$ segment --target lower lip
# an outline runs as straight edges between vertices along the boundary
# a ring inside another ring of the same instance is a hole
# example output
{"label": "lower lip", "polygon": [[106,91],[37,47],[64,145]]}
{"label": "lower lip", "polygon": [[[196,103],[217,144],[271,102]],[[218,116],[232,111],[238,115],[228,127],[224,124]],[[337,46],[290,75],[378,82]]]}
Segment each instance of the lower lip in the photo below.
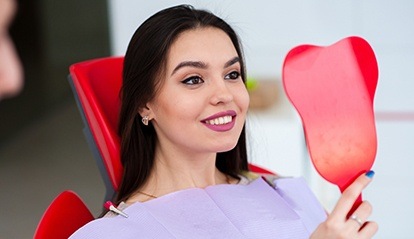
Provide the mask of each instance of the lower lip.
{"label": "lower lip", "polygon": [[231,122],[227,123],[228,124],[218,125],[213,125],[205,123],[204,124],[210,129],[214,131],[221,132],[229,131],[230,130],[234,127],[235,123],[235,117],[233,117]]}

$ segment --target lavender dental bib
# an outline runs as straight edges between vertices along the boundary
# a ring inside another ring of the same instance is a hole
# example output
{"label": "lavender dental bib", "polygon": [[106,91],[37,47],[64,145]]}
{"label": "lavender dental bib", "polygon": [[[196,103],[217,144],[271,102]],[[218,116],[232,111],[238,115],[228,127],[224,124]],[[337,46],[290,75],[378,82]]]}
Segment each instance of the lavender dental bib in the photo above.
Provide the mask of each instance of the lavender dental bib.
{"label": "lavender dental bib", "polygon": [[247,185],[216,185],[201,189],[196,188],[179,191],[144,203],[134,203],[123,211],[129,215],[127,219],[121,216],[97,219],[87,224],[71,236],[72,239],[83,238],[98,238],[102,239],[109,238],[161,238],[165,239],[174,238],[262,238],[307,238],[326,217],[326,213],[314,196],[302,178],[283,178],[273,181],[277,188],[273,188],[261,178],[259,178]]}

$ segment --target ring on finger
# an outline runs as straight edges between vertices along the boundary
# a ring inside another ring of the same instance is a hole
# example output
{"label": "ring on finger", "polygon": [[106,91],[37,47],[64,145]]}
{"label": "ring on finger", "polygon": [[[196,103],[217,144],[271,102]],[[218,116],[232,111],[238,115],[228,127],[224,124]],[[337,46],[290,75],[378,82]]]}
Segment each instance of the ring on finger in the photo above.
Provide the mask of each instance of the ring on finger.
{"label": "ring on finger", "polygon": [[353,220],[359,224],[359,226],[362,226],[363,225],[363,221],[355,214],[354,214],[349,218],[352,220]]}

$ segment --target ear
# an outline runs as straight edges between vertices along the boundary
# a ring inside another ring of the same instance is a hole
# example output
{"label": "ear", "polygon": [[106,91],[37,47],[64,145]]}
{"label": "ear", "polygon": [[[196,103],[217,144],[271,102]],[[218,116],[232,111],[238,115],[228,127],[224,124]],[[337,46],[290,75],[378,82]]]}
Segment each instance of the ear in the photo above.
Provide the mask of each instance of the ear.
{"label": "ear", "polygon": [[153,119],[154,117],[153,112],[149,106],[148,107],[148,103],[146,106],[138,110],[138,114],[139,113],[141,117],[147,116],[150,118],[148,119]]}

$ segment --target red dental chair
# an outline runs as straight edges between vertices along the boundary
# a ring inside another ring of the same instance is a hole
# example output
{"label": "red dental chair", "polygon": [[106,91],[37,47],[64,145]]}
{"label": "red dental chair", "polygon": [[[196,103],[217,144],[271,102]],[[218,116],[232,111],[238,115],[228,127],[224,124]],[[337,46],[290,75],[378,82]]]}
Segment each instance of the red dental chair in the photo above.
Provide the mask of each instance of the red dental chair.
{"label": "red dental chair", "polygon": [[121,87],[122,79],[123,57],[107,57],[73,64],[70,68],[69,82],[72,88],[74,95],[76,101],[85,126],[83,130],[86,138],[97,164],[106,188],[106,193],[105,200],[111,200],[118,188],[122,177],[122,167],[120,159],[120,140],[117,134],[117,129],[118,117],[120,106],[119,92]]}
{"label": "red dental chair", "polygon": [[68,238],[72,234],[78,229],[95,218],[93,216],[84,203],[77,194],[71,191],[64,191],[57,197],[53,201],[45,212],[35,232],[34,239],[53,239]]}
{"label": "red dental chair", "polygon": [[[74,96],[84,123],[84,133],[97,164],[105,185],[106,189],[105,201],[112,200],[119,187],[122,175],[122,167],[120,159],[120,140],[117,134],[118,115],[120,108],[119,92],[121,87],[122,79],[123,57],[106,57],[73,64],[70,68],[69,82],[72,88]],[[82,201],[75,193],[71,192],[65,191],[55,199],[46,211],[37,228],[35,238],[66,238],[82,226],[94,218]],[[249,164],[250,170],[259,173],[274,174],[271,172],[255,165]],[[65,217],[68,204],[75,211],[79,214],[77,216],[75,212]],[[62,231],[59,235],[55,233]]]}

